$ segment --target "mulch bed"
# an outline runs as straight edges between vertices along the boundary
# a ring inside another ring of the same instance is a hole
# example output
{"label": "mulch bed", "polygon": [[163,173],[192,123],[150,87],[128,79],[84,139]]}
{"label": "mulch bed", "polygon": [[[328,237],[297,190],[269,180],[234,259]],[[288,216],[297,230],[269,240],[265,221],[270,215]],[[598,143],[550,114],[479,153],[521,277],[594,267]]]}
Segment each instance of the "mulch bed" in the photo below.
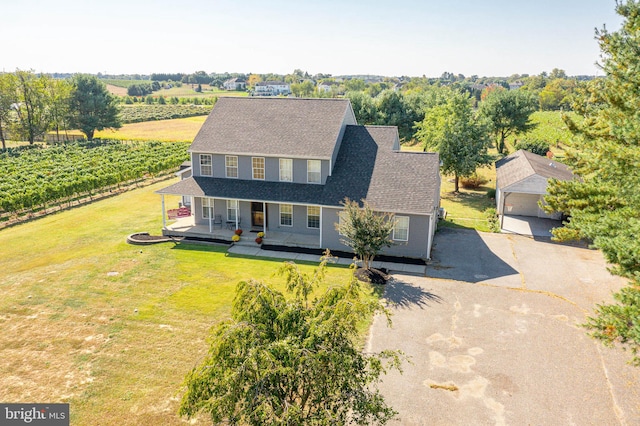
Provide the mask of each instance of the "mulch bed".
{"label": "mulch bed", "polygon": [[376,269],[372,268],[368,269],[359,268],[355,271],[355,275],[359,280],[372,283],[373,284],[385,284],[390,277],[387,273],[388,272],[385,268],[380,269]]}

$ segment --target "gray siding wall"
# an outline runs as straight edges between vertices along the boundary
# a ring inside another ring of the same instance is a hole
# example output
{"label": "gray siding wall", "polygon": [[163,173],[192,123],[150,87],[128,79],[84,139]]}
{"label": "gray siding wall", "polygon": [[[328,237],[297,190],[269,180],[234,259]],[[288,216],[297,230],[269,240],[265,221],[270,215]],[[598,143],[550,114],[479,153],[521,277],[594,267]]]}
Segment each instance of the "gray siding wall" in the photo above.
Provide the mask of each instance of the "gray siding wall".
{"label": "gray siding wall", "polygon": [[[265,159],[265,180],[270,181],[279,181],[279,158],[291,158],[289,157],[261,157]],[[293,183],[307,183],[307,159],[300,159],[293,159]],[[252,156],[248,156],[238,155],[238,179],[252,180]],[[212,155],[213,177],[220,178],[226,178],[226,168],[225,155],[219,154]],[[192,167],[194,176],[201,176],[200,165],[200,153],[192,153]],[[321,160],[321,184],[324,184],[330,173],[330,162],[327,160]]]}
{"label": "gray siding wall", "polygon": [[293,205],[293,226],[280,226],[280,211],[279,204],[275,203],[267,203],[267,227],[268,231],[272,231],[311,235],[320,235],[320,230],[318,229],[307,227],[307,206],[303,205]]}
{"label": "gray siding wall", "polygon": [[[428,258],[427,250],[429,234],[433,232],[430,228],[430,222],[431,216],[413,215],[398,215],[399,216],[409,216],[409,240],[406,242],[397,241],[395,245],[383,249],[380,254],[417,258]],[[335,228],[334,224],[338,222],[338,213],[341,209],[328,208],[326,207],[322,209],[322,246],[331,250],[351,251],[349,248],[340,242],[340,237]]]}

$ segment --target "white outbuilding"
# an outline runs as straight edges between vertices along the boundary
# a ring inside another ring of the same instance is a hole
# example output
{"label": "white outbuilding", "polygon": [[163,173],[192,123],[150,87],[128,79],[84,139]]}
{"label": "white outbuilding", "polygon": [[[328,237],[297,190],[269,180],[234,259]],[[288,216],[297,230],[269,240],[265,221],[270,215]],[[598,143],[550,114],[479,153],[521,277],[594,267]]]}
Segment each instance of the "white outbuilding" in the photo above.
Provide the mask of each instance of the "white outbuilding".
{"label": "white outbuilding", "polygon": [[547,185],[550,178],[561,180],[571,180],[576,177],[567,166],[552,159],[523,150],[519,150],[496,162],[496,201],[498,214],[502,216],[525,216],[554,219],[561,219],[561,213],[547,213],[540,207],[544,203],[543,198],[547,192]]}

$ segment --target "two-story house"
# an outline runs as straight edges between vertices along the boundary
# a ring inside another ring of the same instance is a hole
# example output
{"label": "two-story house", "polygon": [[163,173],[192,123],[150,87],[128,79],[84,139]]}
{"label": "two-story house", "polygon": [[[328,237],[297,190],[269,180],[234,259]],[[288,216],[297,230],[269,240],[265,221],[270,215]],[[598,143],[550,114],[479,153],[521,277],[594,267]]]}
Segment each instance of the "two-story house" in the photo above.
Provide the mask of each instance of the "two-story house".
{"label": "two-story house", "polygon": [[439,158],[435,153],[401,152],[397,128],[389,126],[362,126],[357,124],[349,99],[251,98],[229,98],[219,99],[190,147],[192,169],[191,176],[157,192],[191,198],[192,216],[189,225],[172,224],[163,228],[164,235],[224,238],[227,225],[232,228],[241,227],[244,232],[263,231],[267,236],[265,242],[304,247],[347,251],[347,247],[341,243],[336,227],[345,197],[357,201],[365,200],[376,210],[395,214],[396,225],[391,237],[397,244],[383,250],[386,255],[429,259],[438,216],[440,187]]}
{"label": "two-story house", "polygon": [[246,83],[244,79],[238,78],[232,78],[227,80],[223,83],[223,85],[224,89],[228,91],[236,91],[245,90],[246,88]]}
{"label": "two-story house", "polygon": [[288,83],[272,81],[268,81],[266,82],[262,82],[256,83],[254,89],[253,96],[272,96],[287,95],[291,94],[291,89]]}

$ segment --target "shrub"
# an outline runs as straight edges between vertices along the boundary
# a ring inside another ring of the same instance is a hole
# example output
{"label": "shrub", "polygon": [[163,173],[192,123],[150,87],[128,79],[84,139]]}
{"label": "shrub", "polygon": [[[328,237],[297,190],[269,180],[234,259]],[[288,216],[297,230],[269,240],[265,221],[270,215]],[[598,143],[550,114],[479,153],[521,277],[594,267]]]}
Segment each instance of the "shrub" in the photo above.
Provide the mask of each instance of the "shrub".
{"label": "shrub", "polygon": [[460,177],[460,183],[463,188],[470,189],[476,189],[488,182],[488,181],[485,177],[481,176],[474,172],[471,176],[465,177]]}
{"label": "shrub", "polygon": [[487,208],[485,211],[485,215],[487,219],[489,227],[492,233],[493,232],[498,233],[501,231],[500,226],[497,210],[494,208]]}
{"label": "shrub", "polygon": [[490,199],[495,199],[496,195],[496,189],[492,188],[488,190],[487,191],[487,197]]}
{"label": "shrub", "polygon": [[518,150],[522,149],[531,152],[535,154],[544,156],[549,151],[550,147],[549,143],[545,141],[532,139],[533,140],[523,140],[517,141],[515,145],[515,149]]}

